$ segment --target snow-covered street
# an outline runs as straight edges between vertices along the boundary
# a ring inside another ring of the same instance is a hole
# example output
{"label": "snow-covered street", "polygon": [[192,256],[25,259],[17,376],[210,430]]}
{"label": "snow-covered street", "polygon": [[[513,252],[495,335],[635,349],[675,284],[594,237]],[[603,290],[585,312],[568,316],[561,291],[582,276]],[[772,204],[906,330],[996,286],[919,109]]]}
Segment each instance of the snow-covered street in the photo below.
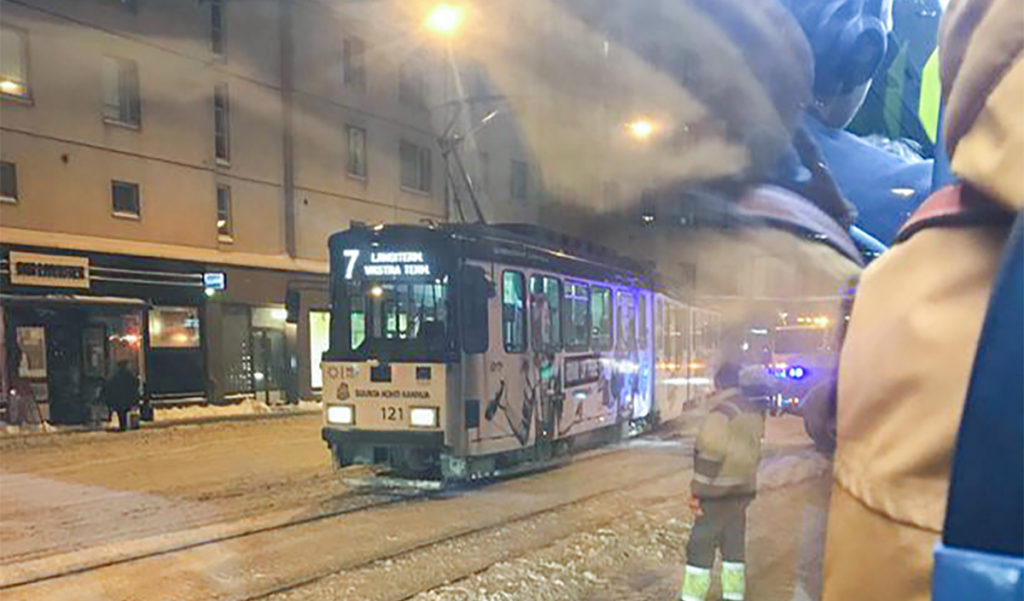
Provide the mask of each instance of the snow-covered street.
{"label": "snow-covered street", "polygon": [[[345,487],[331,470],[315,414],[285,418],[171,428],[122,434],[99,432],[4,444],[0,477],[0,596],[5,599],[270,599],[280,601],[333,599],[442,601],[669,599],[675,596],[692,519],[688,507],[693,420],[614,447],[583,454],[564,467],[482,486],[430,495],[354,491]],[[751,598],[784,601],[816,598],[826,504],[828,463],[813,451],[797,418],[769,418],[757,497],[749,511],[748,554]]]}

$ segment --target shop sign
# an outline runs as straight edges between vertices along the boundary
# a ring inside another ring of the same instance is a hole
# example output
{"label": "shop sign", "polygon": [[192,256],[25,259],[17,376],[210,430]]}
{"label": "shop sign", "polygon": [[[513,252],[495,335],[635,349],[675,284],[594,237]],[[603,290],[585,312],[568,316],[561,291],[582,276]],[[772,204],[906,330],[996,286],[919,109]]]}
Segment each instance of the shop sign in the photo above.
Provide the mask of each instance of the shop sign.
{"label": "shop sign", "polygon": [[10,273],[10,282],[15,285],[80,288],[85,289],[90,288],[89,267],[89,261],[87,257],[39,254],[16,251],[11,251],[9,255]]}

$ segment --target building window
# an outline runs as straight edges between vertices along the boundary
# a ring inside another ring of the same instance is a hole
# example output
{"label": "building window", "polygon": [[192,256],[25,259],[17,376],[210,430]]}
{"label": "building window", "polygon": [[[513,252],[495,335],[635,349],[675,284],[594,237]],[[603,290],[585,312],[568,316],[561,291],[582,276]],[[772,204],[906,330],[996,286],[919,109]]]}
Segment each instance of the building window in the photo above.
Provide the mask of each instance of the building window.
{"label": "building window", "polygon": [[13,203],[18,201],[18,193],[16,167],[14,163],[6,161],[0,161],[0,201]]}
{"label": "building window", "polygon": [[364,178],[367,176],[366,149],[366,130],[362,128],[354,126],[347,126],[347,143],[348,147],[347,168],[347,173],[352,176]]}
{"label": "building window", "polygon": [[431,154],[429,149],[406,141],[400,141],[401,187],[423,192],[429,192],[431,188]]}
{"label": "building window", "polygon": [[139,184],[119,181],[112,181],[112,206],[114,215],[125,217],[140,218],[140,203],[139,188]]}
{"label": "building window", "polygon": [[5,27],[0,29],[0,96],[28,100],[30,96],[28,81],[27,56],[27,36],[23,32]]}
{"label": "building window", "polygon": [[590,308],[593,349],[602,351],[612,349],[612,295],[609,289],[601,287],[594,287],[592,291]]}
{"label": "building window", "polygon": [[511,160],[510,185],[510,194],[513,199],[524,199],[527,197],[528,171],[527,164],[521,161]]}
{"label": "building window", "polygon": [[582,283],[566,282],[563,300],[563,311],[566,351],[587,351],[590,344],[590,291],[588,286]]}
{"label": "building window", "polygon": [[231,240],[233,236],[232,209],[231,208],[231,188],[227,185],[218,185],[216,191],[216,208],[217,226],[218,238]]}
{"label": "building window", "polygon": [[426,109],[427,84],[423,66],[419,59],[411,59],[401,64],[399,68],[399,100],[401,104],[415,108]]}
{"label": "building window", "polygon": [[218,162],[224,164],[230,162],[229,105],[228,91],[226,84],[216,84],[214,91],[215,157]]}
{"label": "building window", "polygon": [[361,90],[365,88],[365,75],[364,54],[365,48],[363,40],[357,37],[344,37],[342,44],[342,58],[343,78],[344,84]]}
{"label": "building window", "polygon": [[477,192],[489,193],[490,187],[490,154],[484,151],[481,151],[478,156],[479,160],[479,175],[478,179],[475,183],[475,188]]}
{"label": "building window", "polygon": [[197,348],[200,344],[200,328],[198,307],[154,307],[149,310],[149,347],[154,348]]}
{"label": "building window", "polygon": [[224,52],[225,36],[225,22],[223,4],[222,0],[210,0],[210,23],[211,45],[212,52],[217,55],[223,56]]}
{"label": "building window", "polygon": [[526,351],[526,316],[525,293],[525,276],[519,271],[504,271],[502,281],[502,325],[504,349],[509,353],[520,353]]}
{"label": "building window", "polygon": [[104,103],[103,116],[105,121],[109,122],[138,127],[141,120],[141,114],[138,73],[136,64],[133,60],[104,57],[102,68],[102,75],[104,94]]}

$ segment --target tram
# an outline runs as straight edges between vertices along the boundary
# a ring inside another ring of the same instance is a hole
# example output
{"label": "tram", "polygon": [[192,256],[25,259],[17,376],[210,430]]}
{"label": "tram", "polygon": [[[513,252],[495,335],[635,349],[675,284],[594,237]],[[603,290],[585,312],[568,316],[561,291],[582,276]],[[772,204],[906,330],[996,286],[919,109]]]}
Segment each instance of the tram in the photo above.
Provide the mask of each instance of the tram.
{"label": "tram", "polygon": [[539,465],[578,450],[604,444],[682,416],[684,407],[710,391],[719,329],[717,313],[683,304],[678,293],[662,288],[650,269],[599,247],[529,225],[445,224],[354,227],[329,238],[332,298],[330,344],[322,359],[324,411],[322,434],[337,467],[367,463],[394,477],[444,482],[500,475]]}

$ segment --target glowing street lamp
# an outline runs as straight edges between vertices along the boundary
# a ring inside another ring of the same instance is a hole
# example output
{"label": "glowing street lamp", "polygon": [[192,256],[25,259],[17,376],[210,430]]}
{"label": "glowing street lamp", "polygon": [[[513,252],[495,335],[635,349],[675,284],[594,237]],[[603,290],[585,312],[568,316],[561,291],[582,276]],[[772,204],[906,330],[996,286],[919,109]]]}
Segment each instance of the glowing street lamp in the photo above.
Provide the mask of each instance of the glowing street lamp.
{"label": "glowing street lamp", "polygon": [[450,36],[454,34],[464,21],[464,9],[460,6],[453,4],[443,3],[434,7],[427,16],[425,24],[427,28],[443,35]]}
{"label": "glowing street lamp", "polygon": [[627,123],[626,127],[630,135],[639,140],[647,140],[655,131],[656,127],[654,123],[648,119],[644,118],[638,118]]}

